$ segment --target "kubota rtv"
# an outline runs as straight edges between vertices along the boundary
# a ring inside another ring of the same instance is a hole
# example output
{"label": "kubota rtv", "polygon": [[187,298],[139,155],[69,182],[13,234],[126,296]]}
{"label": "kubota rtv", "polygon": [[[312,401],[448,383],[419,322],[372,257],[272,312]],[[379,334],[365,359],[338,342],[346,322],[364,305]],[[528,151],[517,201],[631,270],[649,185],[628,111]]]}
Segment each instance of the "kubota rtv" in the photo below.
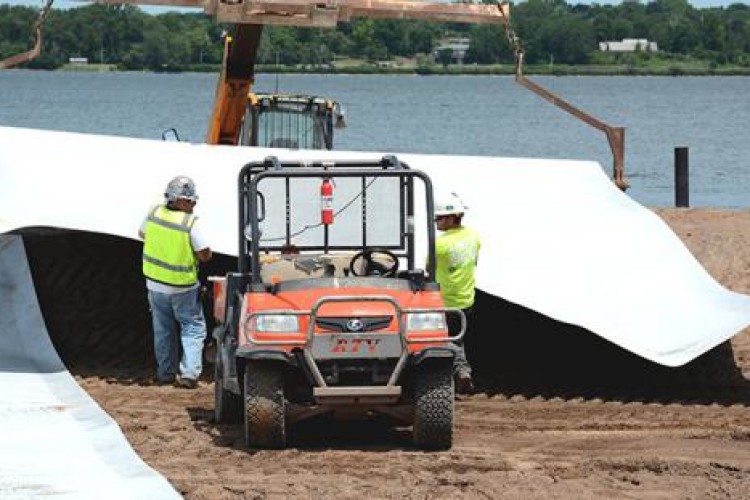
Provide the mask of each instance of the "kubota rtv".
{"label": "kubota rtv", "polygon": [[[428,176],[389,156],[377,162],[280,162],[274,158],[244,166],[239,177],[239,270],[213,279],[216,351],[215,374],[215,415],[217,422],[243,421],[247,446],[279,448],[286,446],[288,425],[326,412],[336,418],[367,418],[380,415],[413,428],[414,444],[423,449],[446,449],[452,445],[454,393],[453,366],[455,351],[452,343],[465,333],[465,319],[461,311],[444,307],[435,275],[432,183]],[[460,315],[462,328],[452,337],[447,328],[446,314]]]}

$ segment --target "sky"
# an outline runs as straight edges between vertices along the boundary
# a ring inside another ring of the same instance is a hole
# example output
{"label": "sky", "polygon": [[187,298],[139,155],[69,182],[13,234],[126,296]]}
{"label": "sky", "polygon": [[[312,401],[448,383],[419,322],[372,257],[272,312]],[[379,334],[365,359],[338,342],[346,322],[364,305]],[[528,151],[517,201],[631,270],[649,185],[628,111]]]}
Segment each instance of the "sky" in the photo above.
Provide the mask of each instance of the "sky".
{"label": "sky", "polygon": [[[750,0],[689,0],[694,7],[699,8],[727,6],[733,3],[750,3]],[[45,0],[0,0],[0,4],[22,5],[40,7],[45,4]],[[619,4],[623,0],[565,0],[569,4],[591,4],[595,3],[602,4]],[[57,8],[64,8],[80,6],[85,4],[80,2],[65,0],[55,0],[53,6]],[[147,7],[143,10],[153,13],[159,13],[168,10],[162,7]],[[182,12],[197,12],[200,10],[194,9],[181,9]],[[645,2],[648,0],[640,0]]]}

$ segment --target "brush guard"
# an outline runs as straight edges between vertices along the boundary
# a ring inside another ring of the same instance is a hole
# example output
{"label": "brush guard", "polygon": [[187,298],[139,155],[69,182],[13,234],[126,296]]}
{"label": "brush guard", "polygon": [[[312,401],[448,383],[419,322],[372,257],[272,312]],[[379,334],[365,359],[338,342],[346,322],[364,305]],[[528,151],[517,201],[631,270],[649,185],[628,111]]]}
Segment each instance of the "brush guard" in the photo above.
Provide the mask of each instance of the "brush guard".
{"label": "brush guard", "polygon": [[[265,315],[284,315],[307,316],[309,320],[305,339],[293,340],[267,340],[254,337],[251,330],[245,327],[242,331],[246,341],[259,346],[279,347],[284,346],[296,346],[302,349],[304,362],[314,381],[313,394],[314,401],[318,404],[329,405],[345,405],[365,403],[372,405],[392,404],[398,402],[402,395],[402,388],[397,383],[408,361],[410,345],[455,342],[461,340],[465,334],[467,324],[464,312],[457,308],[402,308],[394,298],[384,295],[373,295],[365,296],[348,295],[344,296],[327,296],[319,298],[310,310],[303,311],[271,310],[251,313],[244,323],[249,326],[254,318]],[[398,323],[398,335],[391,333],[338,333],[334,336],[347,336],[365,341],[369,339],[387,340],[384,352],[374,356],[360,355],[348,357],[343,359],[365,359],[391,354],[391,358],[399,357],[386,385],[350,386],[330,386],[322,375],[315,357],[321,350],[316,350],[316,344],[335,335],[314,334],[320,308],[326,303],[344,303],[348,302],[383,302],[392,306]],[[461,325],[459,333],[453,336],[427,337],[408,337],[405,322],[406,314],[433,313],[459,314]],[[436,356],[445,357],[446,348],[437,348]],[[398,343],[398,353],[393,342]],[[420,360],[430,357],[422,355]]]}

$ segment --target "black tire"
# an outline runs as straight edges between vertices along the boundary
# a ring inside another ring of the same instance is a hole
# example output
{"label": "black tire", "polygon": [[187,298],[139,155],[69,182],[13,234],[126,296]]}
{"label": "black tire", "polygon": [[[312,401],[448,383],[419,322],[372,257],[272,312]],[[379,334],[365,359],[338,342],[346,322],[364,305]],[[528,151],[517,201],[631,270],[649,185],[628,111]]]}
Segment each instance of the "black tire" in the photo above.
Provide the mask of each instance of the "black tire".
{"label": "black tire", "polygon": [[449,449],[452,445],[454,397],[454,388],[453,371],[451,363],[432,362],[428,361],[417,367],[414,374],[414,406],[415,404],[413,431],[413,439],[416,446],[421,449],[438,450]]}
{"label": "black tire", "polygon": [[282,367],[273,363],[255,362],[248,362],[245,367],[244,386],[245,442],[248,447],[280,449],[286,447],[286,429],[284,383]]}
{"label": "black tire", "polygon": [[241,397],[223,388],[223,373],[224,369],[221,357],[221,351],[217,348],[214,366],[214,418],[215,422],[225,424],[235,424],[241,422],[242,410],[242,401]]}

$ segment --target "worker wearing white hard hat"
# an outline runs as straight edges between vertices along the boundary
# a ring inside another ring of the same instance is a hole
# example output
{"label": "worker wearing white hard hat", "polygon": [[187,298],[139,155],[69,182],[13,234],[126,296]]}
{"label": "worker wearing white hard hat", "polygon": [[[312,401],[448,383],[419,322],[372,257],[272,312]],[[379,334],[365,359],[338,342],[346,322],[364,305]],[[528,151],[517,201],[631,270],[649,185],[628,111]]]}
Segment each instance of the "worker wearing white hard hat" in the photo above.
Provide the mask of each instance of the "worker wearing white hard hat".
{"label": "worker wearing white hard hat", "polygon": [[[468,320],[470,319],[475,297],[475,270],[478,260],[480,241],[478,233],[472,229],[462,225],[462,220],[467,208],[455,191],[436,195],[434,214],[437,229],[443,233],[436,238],[436,280],[440,285],[445,307],[455,307],[463,310]],[[454,364],[454,372],[457,393],[467,393],[473,391],[472,371],[465,354],[464,340],[457,342],[457,352]],[[461,328],[459,318],[454,314],[448,314],[449,329],[453,335]]]}
{"label": "worker wearing white hard hat", "polygon": [[[145,277],[154,333],[154,344],[157,367],[157,384],[171,384],[176,382],[180,387],[195,389],[202,370],[202,351],[207,332],[205,320],[199,299],[198,262],[207,262],[212,256],[210,248],[201,231],[198,219],[193,213],[198,198],[194,182],[189,177],[179,176],[170,181],[164,192],[165,203],[152,207],[140,228],[139,235],[144,241],[143,256],[143,272]],[[182,355],[178,367],[177,346],[178,337],[182,346]]]}

